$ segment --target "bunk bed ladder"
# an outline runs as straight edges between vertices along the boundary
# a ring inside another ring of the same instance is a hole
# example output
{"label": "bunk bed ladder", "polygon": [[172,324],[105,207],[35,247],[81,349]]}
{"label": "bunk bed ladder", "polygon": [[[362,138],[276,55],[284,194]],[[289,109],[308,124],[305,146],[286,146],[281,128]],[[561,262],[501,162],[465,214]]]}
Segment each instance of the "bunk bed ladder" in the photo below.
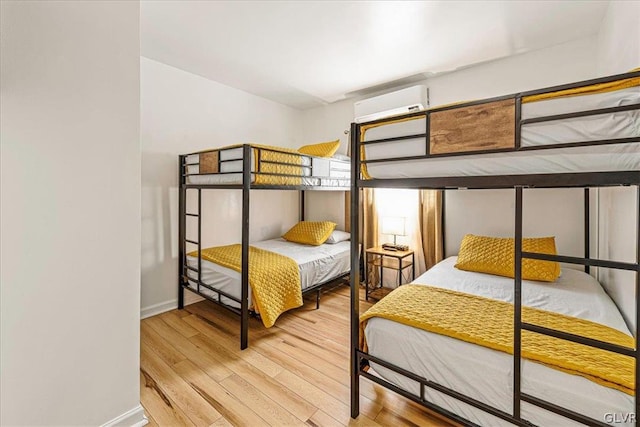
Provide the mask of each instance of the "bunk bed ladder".
{"label": "bunk bed ladder", "polygon": [[[201,291],[200,286],[202,282],[202,256],[198,255],[198,267],[196,268],[192,267],[187,263],[186,250],[186,244],[188,243],[197,247],[198,254],[202,252],[202,215],[202,189],[197,189],[198,198],[197,213],[187,212],[186,209],[187,189],[181,182],[179,193],[179,230],[180,238],[179,242],[178,267],[179,271],[178,298],[178,309],[184,309],[184,287],[188,285],[189,281],[188,276],[188,271],[192,271],[198,275],[196,282],[196,288],[198,295]],[[197,218],[197,240],[188,239],[186,236],[187,226],[187,217]],[[181,159],[181,169],[187,166]],[[220,294],[218,294],[218,300],[220,300]]]}
{"label": "bunk bed ladder", "polygon": [[178,249],[178,309],[184,309],[184,287],[187,282],[185,269],[186,261],[185,241],[186,219],[186,197],[185,178],[186,168],[185,164],[186,158],[185,154],[179,156],[178,180],[179,186],[178,191],[179,195],[178,230],[179,228]]}
{"label": "bunk bed ladder", "polygon": [[[186,163],[186,156],[181,155],[179,158],[179,172],[180,170],[179,180],[179,257],[178,255],[179,270],[178,309],[184,309],[184,287],[189,285],[188,270],[197,274],[196,288],[199,295],[201,292],[200,286],[202,282],[202,260],[200,254],[198,257],[198,262],[197,269],[188,265],[186,257],[186,244],[196,245],[198,254],[201,253],[202,222],[201,218],[202,206],[202,191],[199,187],[197,190],[198,197],[197,208],[197,213],[191,213],[186,211],[186,206],[187,190],[186,183],[187,167],[193,165],[198,165],[198,163]],[[197,240],[191,240],[186,237],[187,227],[186,221],[187,217],[192,217],[197,218]],[[217,298],[220,299],[219,293]]]}
{"label": "bunk bed ladder", "polygon": [[[522,202],[523,186],[515,186],[515,222],[514,309],[514,327],[513,358],[514,362],[513,379],[513,417],[517,420],[526,421],[521,418],[521,402],[526,402],[544,409],[589,426],[607,426],[608,424],[585,415],[572,411],[540,398],[521,392],[521,332],[525,330],[585,345],[631,357],[635,359],[635,374],[634,389],[639,391],[640,373],[640,347],[638,343],[638,328],[640,321],[640,184],[635,184],[637,201],[636,212],[636,261],[631,263],[589,258],[589,189],[585,188],[584,214],[585,222],[585,258],[543,254],[523,251],[522,246],[522,225],[523,209]],[[635,330],[636,343],[634,348],[617,345],[525,322],[522,319],[522,259],[532,259],[567,263],[583,265],[587,274],[590,267],[599,267],[631,271],[635,272],[636,323]],[[634,398],[634,404],[635,414],[640,414],[640,402],[636,391]]]}

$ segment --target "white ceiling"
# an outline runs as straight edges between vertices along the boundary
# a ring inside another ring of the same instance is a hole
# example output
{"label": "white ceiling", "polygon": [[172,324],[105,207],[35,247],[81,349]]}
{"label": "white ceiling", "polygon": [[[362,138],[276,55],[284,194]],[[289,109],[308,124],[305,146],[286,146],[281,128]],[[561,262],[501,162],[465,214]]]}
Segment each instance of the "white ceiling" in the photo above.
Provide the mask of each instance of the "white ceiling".
{"label": "white ceiling", "polygon": [[299,1],[141,1],[141,55],[257,95],[298,108],[308,108],[333,102],[355,94],[371,92],[385,86],[423,79],[434,73],[440,73],[482,62],[558,44],[597,33],[608,5],[606,1]]}

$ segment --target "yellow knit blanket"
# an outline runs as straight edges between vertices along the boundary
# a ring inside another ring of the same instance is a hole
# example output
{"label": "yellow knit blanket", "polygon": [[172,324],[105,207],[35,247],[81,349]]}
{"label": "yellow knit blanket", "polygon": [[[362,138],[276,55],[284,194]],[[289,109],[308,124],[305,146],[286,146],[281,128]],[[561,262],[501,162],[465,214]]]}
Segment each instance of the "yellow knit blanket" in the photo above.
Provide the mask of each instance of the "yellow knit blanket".
{"label": "yellow knit blanket", "polygon": [[[256,174],[255,184],[282,185],[301,185],[304,169],[302,166],[302,156],[296,150],[273,146],[252,144],[254,152],[254,161],[255,171],[260,173]],[[290,175],[296,176],[265,175],[266,173]]]}
{"label": "yellow knit blanket", "polygon": [[[297,150],[281,147],[257,144],[250,144],[253,151],[255,178],[254,184],[277,185],[301,185],[305,169],[301,166],[303,157]],[[233,145],[223,148],[234,148],[242,145]],[[282,175],[296,175],[294,176],[280,176]]]}
{"label": "yellow knit blanket", "polygon": [[[290,309],[303,305],[299,268],[296,262],[292,259],[282,255],[250,246],[249,251],[249,282],[253,295],[253,302],[257,307],[266,328],[273,326],[279,315]],[[241,271],[241,244],[230,245],[202,249],[202,259],[212,262],[239,272]],[[187,255],[197,257],[199,252],[195,251]]]}
{"label": "yellow knit blanket", "polygon": [[[513,305],[509,303],[444,289],[420,285],[403,285],[378,302],[360,317],[360,346],[365,352],[364,329],[367,320],[373,317],[380,317],[407,325],[504,352],[513,354]],[[573,374],[580,375],[600,384],[634,395],[634,358],[523,330],[522,335],[522,357],[539,362],[556,369]],[[635,344],[633,338],[612,328],[589,321],[529,307],[522,307],[522,318],[525,322],[632,348]]]}

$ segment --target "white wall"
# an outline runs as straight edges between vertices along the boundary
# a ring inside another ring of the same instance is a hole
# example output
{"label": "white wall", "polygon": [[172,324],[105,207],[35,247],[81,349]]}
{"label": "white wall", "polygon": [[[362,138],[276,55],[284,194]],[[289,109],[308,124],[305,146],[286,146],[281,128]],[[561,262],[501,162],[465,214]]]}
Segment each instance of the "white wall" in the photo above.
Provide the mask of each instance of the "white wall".
{"label": "white wall", "polygon": [[640,0],[628,1],[615,0],[610,2],[598,36],[598,70],[600,75],[609,75],[627,72],[640,66]]}
{"label": "white wall", "polygon": [[[504,190],[460,190],[447,192],[445,201],[446,217],[445,250],[447,256],[457,255],[462,238],[468,233],[482,235],[509,237],[514,236],[515,190]],[[557,249],[562,255],[582,257],[584,253],[584,226],[583,217],[584,191],[580,189],[525,189],[523,193],[523,236],[528,237],[536,237],[555,236]],[[583,267],[568,265],[566,267],[581,268]]]}
{"label": "white wall", "polygon": [[[591,37],[556,46],[478,65],[458,71],[437,76],[415,84],[424,84],[429,87],[431,105],[435,106],[458,101],[479,99],[592,78],[596,76],[596,59],[593,53],[597,46],[597,37]],[[321,139],[342,136],[342,150],[346,150],[348,139],[343,133],[349,126],[354,117],[353,105],[357,98],[343,101],[304,112],[304,126],[308,137]],[[489,221],[485,218],[474,226],[475,232],[490,234],[497,231],[501,234],[513,233],[513,210],[505,209],[494,213]],[[482,193],[483,204],[487,206],[511,206],[513,199],[512,193],[496,191]],[[469,227],[468,219],[453,217],[446,220],[446,235],[453,239],[459,239]],[[480,207],[471,197],[473,192],[463,192],[449,191],[447,195],[447,207],[464,205]],[[583,243],[573,241],[574,231],[566,230],[559,239],[561,248],[573,253]],[[576,218],[582,218],[582,198],[571,197],[571,204],[565,203],[564,208],[569,212],[575,212]],[[343,203],[341,196],[326,194],[323,205]],[[457,253],[458,241],[447,244],[447,253]],[[556,229],[553,219],[541,223],[541,228]],[[466,212],[468,217],[484,218],[478,213]],[[553,197],[563,198],[562,192]],[[322,206],[317,210],[322,213]]]}
{"label": "white wall", "polygon": [[[177,306],[178,243],[177,221],[178,155],[232,144],[249,142],[295,148],[305,144],[307,140],[301,138],[300,111],[247,93],[146,58],[141,58],[142,200],[142,296],[141,305],[143,317]],[[251,192],[251,218],[250,241],[279,237],[298,221],[298,191],[261,191]],[[241,190],[208,190],[203,192],[203,244],[208,246],[238,243],[241,238]],[[189,237],[196,241],[196,222],[188,222]],[[197,199],[195,195],[189,195],[188,202],[192,207]],[[188,302],[197,300],[194,294],[187,292]]]}
{"label": "white wall", "polygon": [[[623,73],[640,66],[640,1],[612,1],[609,6],[598,36],[598,66],[599,74],[604,75]],[[631,231],[636,229],[635,215],[637,204],[636,193],[633,188],[609,188],[600,190],[600,258],[632,262],[636,253],[635,237]],[[621,310],[628,324],[633,328],[635,324],[635,278],[633,273],[608,269],[600,269],[598,277],[609,294]]]}
{"label": "white wall", "polygon": [[[350,124],[353,119],[353,100],[347,100],[308,110],[304,110],[301,114],[305,141],[312,143],[340,139],[340,146],[337,153],[346,155],[349,142],[349,135],[344,132],[350,129]],[[307,214],[308,220],[329,220],[337,223],[337,229],[345,230],[345,192],[318,192],[310,193],[306,199]]]}
{"label": "white wall", "polygon": [[[598,241],[599,239],[599,258],[623,262],[635,262],[637,246],[635,231],[637,227],[636,213],[638,204],[636,195],[637,191],[635,187],[611,187],[600,189],[600,223]],[[628,325],[635,326],[635,273],[621,270],[599,268],[597,277],[621,311]]]}
{"label": "white wall", "polygon": [[131,425],[144,419],[139,400],[140,190],[139,98],[139,3],[103,1],[1,2],[1,137],[1,360],[0,425],[100,425],[131,411],[124,422]]}

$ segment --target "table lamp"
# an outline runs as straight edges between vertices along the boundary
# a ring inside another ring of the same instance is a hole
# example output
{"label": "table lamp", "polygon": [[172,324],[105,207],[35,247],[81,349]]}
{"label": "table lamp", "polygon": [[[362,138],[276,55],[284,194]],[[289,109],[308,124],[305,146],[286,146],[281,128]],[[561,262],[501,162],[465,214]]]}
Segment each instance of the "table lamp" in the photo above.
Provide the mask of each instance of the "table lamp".
{"label": "table lamp", "polygon": [[392,234],[394,237],[393,245],[396,246],[396,239],[398,235],[402,236],[406,236],[406,217],[392,216],[383,216],[382,221],[381,232],[384,234]]}

